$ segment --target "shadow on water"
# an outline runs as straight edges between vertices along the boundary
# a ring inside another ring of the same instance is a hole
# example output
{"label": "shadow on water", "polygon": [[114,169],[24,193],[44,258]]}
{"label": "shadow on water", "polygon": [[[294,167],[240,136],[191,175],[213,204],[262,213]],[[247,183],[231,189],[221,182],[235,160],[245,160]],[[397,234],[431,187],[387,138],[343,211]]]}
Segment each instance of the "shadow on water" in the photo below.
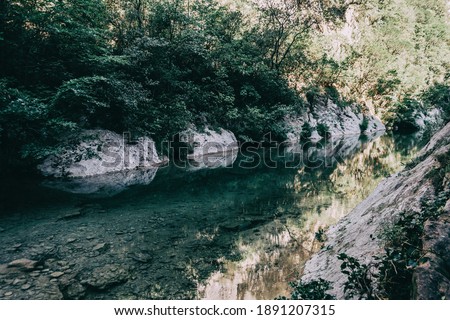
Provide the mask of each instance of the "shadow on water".
{"label": "shadow on water", "polygon": [[[34,286],[33,295],[43,298],[56,298],[59,292],[65,298],[114,299],[118,298],[141,299],[193,298],[216,299],[269,299],[288,293],[287,282],[296,279],[301,272],[304,262],[322,245],[314,238],[317,231],[334,223],[344,216],[372,191],[381,179],[399,170],[419,150],[413,139],[384,136],[373,140],[362,140],[350,137],[322,145],[301,146],[293,145],[273,154],[264,154],[260,151],[243,153],[231,160],[225,158],[227,167],[208,169],[187,170],[172,166],[160,168],[150,185],[132,187],[114,196],[94,198],[86,195],[75,195],[21,181],[14,187],[7,183],[2,184],[2,215],[0,219],[0,249],[5,253],[0,258],[0,264],[24,257],[42,262],[39,279],[23,273],[24,281]],[[15,290],[9,275],[0,273],[0,282],[17,298],[31,298],[31,294],[25,290]],[[235,165],[242,161],[260,163],[250,169]],[[50,274],[56,271],[65,274],[53,282]],[[255,159],[270,159],[272,168]],[[52,291],[47,288],[53,285],[59,285]]]}

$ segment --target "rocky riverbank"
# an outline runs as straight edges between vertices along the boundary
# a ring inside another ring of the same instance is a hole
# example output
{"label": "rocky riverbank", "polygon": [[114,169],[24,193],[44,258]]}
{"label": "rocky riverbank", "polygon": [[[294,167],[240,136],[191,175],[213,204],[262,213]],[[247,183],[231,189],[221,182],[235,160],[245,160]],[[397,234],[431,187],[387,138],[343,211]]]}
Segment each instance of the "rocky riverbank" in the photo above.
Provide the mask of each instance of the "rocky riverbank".
{"label": "rocky riverbank", "polygon": [[[158,154],[158,148],[152,138],[146,136],[132,137],[130,133],[119,134],[111,131],[99,129],[95,130],[83,130],[74,141],[67,141],[66,146],[58,153],[48,157],[38,166],[39,171],[48,178],[45,185],[75,193],[112,195],[119,193],[129,186],[149,184],[153,179],[159,167],[168,163],[169,159]],[[285,119],[284,127],[286,127],[289,142],[294,145],[306,139],[317,141],[323,138],[332,138],[338,142],[343,136],[353,141],[363,134],[372,137],[384,132],[385,127],[378,118],[369,114],[364,114],[357,105],[339,106],[330,99],[323,96],[303,114]],[[225,167],[235,160],[239,149],[239,144],[233,132],[220,128],[213,129],[207,125],[200,129],[193,126],[174,136],[173,141],[167,142],[170,147],[169,156],[191,160],[192,169]]]}
{"label": "rocky riverbank", "polygon": [[[233,297],[255,297],[269,299],[284,294],[295,267],[309,256],[308,246],[295,237],[308,229],[308,238],[312,243],[317,228],[334,223],[375,187],[374,181],[388,172],[395,172],[411,151],[415,153],[416,148],[409,142],[405,145],[387,136],[372,141],[360,140],[356,137],[333,141],[324,146],[317,145],[306,148],[286,149],[286,155],[280,155],[280,166],[271,169],[263,165],[252,169],[234,167],[194,172],[173,166],[158,168],[158,173],[150,185],[136,187],[111,197],[100,198],[63,192],[41,187],[33,189],[25,180],[26,189],[14,189],[9,185],[3,189],[4,205],[0,219],[0,266],[0,299],[190,299],[202,297],[199,293],[201,286],[215,298],[218,281],[225,286],[220,292],[240,292]],[[325,162],[323,167],[310,171],[303,167],[284,168],[285,159],[291,159],[294,165],[302,163],[298,157]],[[235,282],[220,282],[219,271],[225,280],[235,271]],[[236,161],[249,161],[240,155]],[[353,189],[358,184],[356,195]]]}
{"label": "rocky riverbank", "polygon": [[[395,223],[399,218],[400,213],[408,212],[412,214],[421,212],[424,201],[432,202],[437,200],[436,188],[449,189],[449,174],[444,167],[449,164],[438,161],[440,157],[445,156],[450,151],[450,122],[433,137],[420,153],[416,164],[386,179],[380,183],[374,192],[338,223],[327,231],[323,248],[306,263],[302,280],[306,282],[321,278],[331,283],[332,287],[330,293],[340,299],[345,298],[344,285],[347,280],[347,276],[341,272],[341,263],[336,256],[342,253],[355,258],[366,265],[374,264],[374,256],[381,256],[384,252],[384,243],[381,236],[387,225]],[[450,202],[447,198],[447,203],[443,209],[442,215],[437,219],[431,219],[425,222],[423,245],[423,249],[428,257],[427,261],[422,263],[414,270],[414,289],[413,298],[430,299],[450,298],[450,282],[447,271],[450,261],[448,255],[450,248],[450,237],[448,233],[448,219]],[[445,176],[438,187],[433,179],[433,171],[442,168]]]}
{"label": "rocky riverbank", "polygon": [[353,104],[344,107],[338,105],[330,99],[326,97],[321,97],[319,101],[299,116],[286,119],[286,124],[289,129],[289,140],[298,141],[305,138],[305,132],[311,140],[319,140],[323,138],[338,137],[366,134],[372,135],[378,132],[384,132],[386,129],[383,123],[374,115],[362,111],[360,106]]}

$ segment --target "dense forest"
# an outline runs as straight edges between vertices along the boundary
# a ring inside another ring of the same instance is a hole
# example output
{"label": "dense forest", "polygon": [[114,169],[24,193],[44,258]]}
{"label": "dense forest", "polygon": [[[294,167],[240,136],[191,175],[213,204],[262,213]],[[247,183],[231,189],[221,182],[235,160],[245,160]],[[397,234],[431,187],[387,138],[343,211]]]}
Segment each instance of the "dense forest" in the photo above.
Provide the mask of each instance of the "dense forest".
{"label": "dense forest", "polygon": [[28,166],[54,152],[82,129],[103,128],[118,132],[127,131],[140,135],[151,135],[157,142],[166,139],[191,125],[221,127],[232,130],[240,141],[257,140],[268,131],[280,141],[286,136],[283,120],[286,116],[298,114],[309,105],[316,95],[326,95],[340,105],[356,102],[369,111],[378,115],[388,124],[417,110],[437,106],[448,109],[450,96],[448,88],[450,55],[448,7],[445,0],[283,0],[7,0],[0,3],[0,147],[2,166],[13,163]]}

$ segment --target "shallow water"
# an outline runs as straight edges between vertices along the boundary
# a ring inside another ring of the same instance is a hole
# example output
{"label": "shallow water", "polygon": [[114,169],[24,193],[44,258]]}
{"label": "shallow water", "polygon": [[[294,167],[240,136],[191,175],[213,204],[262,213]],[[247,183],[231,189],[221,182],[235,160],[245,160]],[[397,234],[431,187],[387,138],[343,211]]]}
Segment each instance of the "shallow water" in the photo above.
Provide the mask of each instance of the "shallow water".
{"label": "shallow water", "polygon": [[[288,282],[298,278],[307,259],[323,245],[315,237],[316,232],[333,224],[348,213],[373,190],[381,179],[398,171],[419,149],[413,137],[397,137],[383,136],[370,141],[350,137],[321,146],[291,146],[277,153],[248,152],[224,161],[229,167],[184,169],[171,166],[159,169],[151,184],[132,187],[113,196],[97,195],[78,195],[42,186],[39,181],[1,181],[0,251],[0,265],[19,258],[27,258],[39,261],[41,265],[34,273],[12,273],[0,267],[0,298],[19,298],[158,299],[178,298],[217,299],[271,299],[289,293]],[[50,275],[56,271],[63,272],[63,276],[56,278]],[[30,289],[20,290],[23,283],[30,284]],[[266,165],[256,160],[266,159]]]}

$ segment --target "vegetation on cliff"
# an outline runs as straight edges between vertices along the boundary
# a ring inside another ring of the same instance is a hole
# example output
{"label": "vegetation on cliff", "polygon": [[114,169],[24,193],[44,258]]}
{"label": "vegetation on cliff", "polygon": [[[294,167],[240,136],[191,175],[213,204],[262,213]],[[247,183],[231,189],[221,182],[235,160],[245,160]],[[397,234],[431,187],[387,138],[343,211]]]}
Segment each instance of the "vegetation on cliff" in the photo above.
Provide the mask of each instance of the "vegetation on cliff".
{"label": "vegetation on cliff", "polygon": [[[307,103],[312,108],[316,94],[326,95],[340,105],[355,101],[372,108],[390,121],[399,113],[410,112],[419,105],[410,101],[422,101],[422,91],[431,104],[448,104],[447,76],[449,51],[448,14],[443,0],[434,0],[424,3],[415,0],[309,1],[244,0],[239,1],[187,0],[13,0],[0,2],[0,151],[2,155],[2,165],[40,159],[56,151],[63,138],[82,129],[99,128],[150,135],[159,141],[184,129],[191,123],[198,125],[207,124],[232,130],[240,140],[259,140],[264,133],[272,132],[272,136],[282,141],[287,135],[282,119],[287,115],[301,112]],[[427,108],[427,104],[419,103],[420,107]]]}

